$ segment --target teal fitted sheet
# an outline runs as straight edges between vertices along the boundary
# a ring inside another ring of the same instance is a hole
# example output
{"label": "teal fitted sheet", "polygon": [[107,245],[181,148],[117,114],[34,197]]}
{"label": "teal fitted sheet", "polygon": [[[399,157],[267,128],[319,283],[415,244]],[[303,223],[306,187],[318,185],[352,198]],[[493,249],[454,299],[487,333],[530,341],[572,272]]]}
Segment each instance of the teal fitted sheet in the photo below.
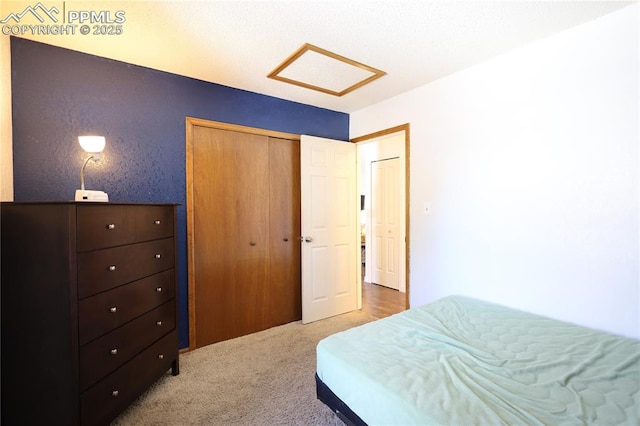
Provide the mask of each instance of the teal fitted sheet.
{"label": "teal fitted sheet", "polygon": [[322,381],[368,425],[521,425],[640,424],[640,341],[605,333],[461,296],[449,296],[433,303],[329,336],[317,344],[317,374]]}

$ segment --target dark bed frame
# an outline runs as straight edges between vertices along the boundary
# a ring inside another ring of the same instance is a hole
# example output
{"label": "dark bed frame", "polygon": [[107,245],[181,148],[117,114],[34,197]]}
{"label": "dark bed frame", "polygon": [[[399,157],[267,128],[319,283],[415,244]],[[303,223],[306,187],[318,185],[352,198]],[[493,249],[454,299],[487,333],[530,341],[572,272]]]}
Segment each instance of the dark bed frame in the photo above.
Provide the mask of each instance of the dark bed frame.
{"label": "dark bed frame", "polygon": [[348,426],[367,426],[367,424],[356,414],[338,397],[331,390],[317,375],[315,375],[316,385],[316,390],[317,398],[331,409],[337,416],[341,420]]}

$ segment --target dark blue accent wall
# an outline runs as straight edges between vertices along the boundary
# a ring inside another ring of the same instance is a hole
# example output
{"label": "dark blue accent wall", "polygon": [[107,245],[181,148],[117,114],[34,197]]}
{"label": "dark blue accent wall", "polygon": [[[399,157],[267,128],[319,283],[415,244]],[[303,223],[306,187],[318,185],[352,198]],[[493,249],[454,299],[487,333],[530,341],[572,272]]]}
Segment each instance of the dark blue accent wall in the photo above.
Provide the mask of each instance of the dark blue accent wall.
{"label": "dark blue accent wall", "polygon": [[26,40],[11,37],[14,177],[14,201],[50,201],[73,200],[75,191],[80,185],[79,171],[85,154],[77,143],[77,135],[93,133],[106,136],[107,143],[102,161],[86,165],[86,188],[106,191],[113,202],[138,202],[181,203],[178,210],[179,310],[180,347],[188,347],[185,137],[185,120],[187,116],[297,134],[306,134],[348,141],[349,116],[346,114],[210,83]]}

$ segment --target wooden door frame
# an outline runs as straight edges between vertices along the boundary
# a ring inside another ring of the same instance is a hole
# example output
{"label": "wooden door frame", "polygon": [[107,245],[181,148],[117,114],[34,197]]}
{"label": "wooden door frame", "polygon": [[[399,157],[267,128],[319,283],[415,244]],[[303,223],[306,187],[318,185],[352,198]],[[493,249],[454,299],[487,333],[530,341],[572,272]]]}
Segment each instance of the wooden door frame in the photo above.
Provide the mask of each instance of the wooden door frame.
{"label": "wooden door frame", "polygon": [[405,137],[405,225],[405,279],[406,283],[405,304],[406,309],[410,308],[409,296],[410,292],[410,270],[409,266],[410,252],[410,236],[409,232],[410,228],[409,206],[410,188],[410,124],[406,123],[397,126],[372,133],[350,139],[350,142],[355,143],[369,142],[373,139],[399,132],[404,131]]}
{"label": "wooden door frame", "polygon": [[300,135],[276,131],[202,119],[191,117],[186,117],[186,193],[187,203],[186,207],[188,272],[188,307],[189,351],[196,349],[196,286],[194,249],[195,251],[194,230],[194,186],[193,171],[194,167],[193,160],[193,127],[206,127],[214,129],[235,131],[236,132],[300,141]]}

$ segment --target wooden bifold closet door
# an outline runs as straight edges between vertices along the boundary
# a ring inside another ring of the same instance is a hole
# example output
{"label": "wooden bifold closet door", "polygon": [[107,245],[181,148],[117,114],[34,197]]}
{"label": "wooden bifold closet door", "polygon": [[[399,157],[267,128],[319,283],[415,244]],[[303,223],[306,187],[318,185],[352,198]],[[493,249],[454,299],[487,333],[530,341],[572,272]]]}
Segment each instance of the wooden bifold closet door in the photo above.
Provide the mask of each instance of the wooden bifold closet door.
{"label": "wooden bifold closet door", "polygon": [[298,141],[195,125],[192,130],[193,191],[192,262],[195,298],[195,346],[199,347],[301,319],[300,244],[298,238],[300,231],[300,178]]}

